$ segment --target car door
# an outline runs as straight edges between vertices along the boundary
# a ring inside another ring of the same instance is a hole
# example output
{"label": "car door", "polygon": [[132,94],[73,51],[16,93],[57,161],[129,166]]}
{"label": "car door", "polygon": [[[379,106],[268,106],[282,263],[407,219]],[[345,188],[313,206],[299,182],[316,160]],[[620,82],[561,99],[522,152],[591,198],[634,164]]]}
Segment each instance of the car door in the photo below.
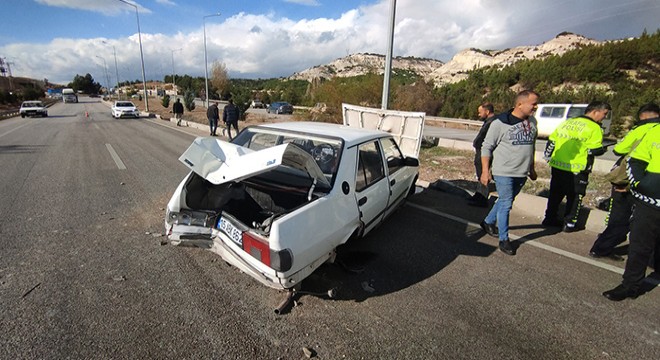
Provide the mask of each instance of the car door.
{"label": "car door", "polygon": [[390,189],[388,180],[385,174],[383,163],[382,151],[378,140],[374,140],[359,145],[357,154],[358,158],[355,189],[356,199],[360,213],[360,219],[364,226],[363,234],[365,234],[375,227],[382,219],[389,200]]}
{"label": "car door", "polygon": [[386,167],[386,173],[390,187],[390,191],[387,208],[385,216],[395,209],[398,204],[404,199],[413,180],[415,173],[405,166],[405,158],[395,141],[392,137],[380,138],[380,143],[383,151]]}

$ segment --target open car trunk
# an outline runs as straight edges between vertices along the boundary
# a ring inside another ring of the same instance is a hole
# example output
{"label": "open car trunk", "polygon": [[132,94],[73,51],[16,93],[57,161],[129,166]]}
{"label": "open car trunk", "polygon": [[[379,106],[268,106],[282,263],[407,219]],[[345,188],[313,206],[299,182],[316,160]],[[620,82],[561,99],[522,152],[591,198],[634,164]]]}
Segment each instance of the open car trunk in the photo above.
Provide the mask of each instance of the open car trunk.
{"label": "open car trunk", "polygon": [[206,213],[213,218],[206,222],[209,226],[216,226],[219,216],[227,217],[227,215],[241,223],[242,231],[253,229],[262,235],[268,236],[272,222],[278,217],[322,196],[330,190],[330,185],[315,161],[308,153],[294,145],[285,144],[256,151],[212,138],[197,138],[180,159],[192,171],[183,189],[184,198],[182,208]]}

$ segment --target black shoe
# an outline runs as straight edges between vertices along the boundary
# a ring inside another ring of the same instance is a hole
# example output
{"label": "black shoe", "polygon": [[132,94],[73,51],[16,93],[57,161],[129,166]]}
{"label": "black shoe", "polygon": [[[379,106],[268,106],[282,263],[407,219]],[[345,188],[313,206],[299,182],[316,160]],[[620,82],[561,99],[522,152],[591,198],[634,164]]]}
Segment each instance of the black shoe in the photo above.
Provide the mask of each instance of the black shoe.
{"label": "black shoe", "polygon": [[617,261],[624,261],[624,258],[621,256],[613,253],[607,254],[599,254],[593,251],[590,251],[588,255],[593,258],[608,258]]}
{"label": "black shoe", "polygon": [[508,255],[515,255],[516,253],[515,249],[514,249],[509,240],[499,241],[499,247],[500,251],[501,251]]}
{"label": "black shoe", "polygon": [[563,222],[555,218],[547,218],[547,217],[541,222],[542,226],[547,227],[560,227],[560,229],[563,225]]}
{"label": "black shoe", "polygon": [[570,233],[578,231],[578,228],[573,224],[565,223],[562,229],[562,231],[566,233]]}
{"label": "black shoe", "polygon": [[627,298],[636,299],[640,294],[637,290],[635,290],[628,288],[623,285],[620,285],[615,288],[611,290],[606,291],[602,293],[603,296],[612,301],[621,301]]}
{"label": "black shoe", "polygon": [[484,232],[493,237],[498,237],[498,231],[497,227],[493,224],[489,224],[484,221],[483,220],[480,224],[480,226]]}

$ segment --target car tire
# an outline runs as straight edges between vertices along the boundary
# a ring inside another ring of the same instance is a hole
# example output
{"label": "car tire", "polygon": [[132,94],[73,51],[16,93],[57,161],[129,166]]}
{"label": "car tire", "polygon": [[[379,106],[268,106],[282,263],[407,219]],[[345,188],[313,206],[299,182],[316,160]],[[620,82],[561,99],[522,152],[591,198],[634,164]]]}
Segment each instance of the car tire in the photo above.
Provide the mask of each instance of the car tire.
{"label": "car tire", "polygon": [[25,115],[23,114],[21,114],[21,118],[25,118]]}

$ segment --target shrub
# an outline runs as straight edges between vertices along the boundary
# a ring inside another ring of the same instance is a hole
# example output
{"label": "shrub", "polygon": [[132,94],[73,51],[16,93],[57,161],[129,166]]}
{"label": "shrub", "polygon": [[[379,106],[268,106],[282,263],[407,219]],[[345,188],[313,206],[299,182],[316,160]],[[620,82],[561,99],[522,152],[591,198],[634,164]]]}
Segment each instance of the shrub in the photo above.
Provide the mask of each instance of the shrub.
{"label": "shrub", "polygon": [[184,104],[185,108],[189,111],[191,111],[195,109],[195,105],[194,101],[195,97],[195,93],[191,90],[187,90],[184,95]]}
{"label": "shrub", "polygon": [[168,108],[169,106],[170,100],[170,96],[168,95],[164,95],[162,98],[161,103],[163,107]]}

